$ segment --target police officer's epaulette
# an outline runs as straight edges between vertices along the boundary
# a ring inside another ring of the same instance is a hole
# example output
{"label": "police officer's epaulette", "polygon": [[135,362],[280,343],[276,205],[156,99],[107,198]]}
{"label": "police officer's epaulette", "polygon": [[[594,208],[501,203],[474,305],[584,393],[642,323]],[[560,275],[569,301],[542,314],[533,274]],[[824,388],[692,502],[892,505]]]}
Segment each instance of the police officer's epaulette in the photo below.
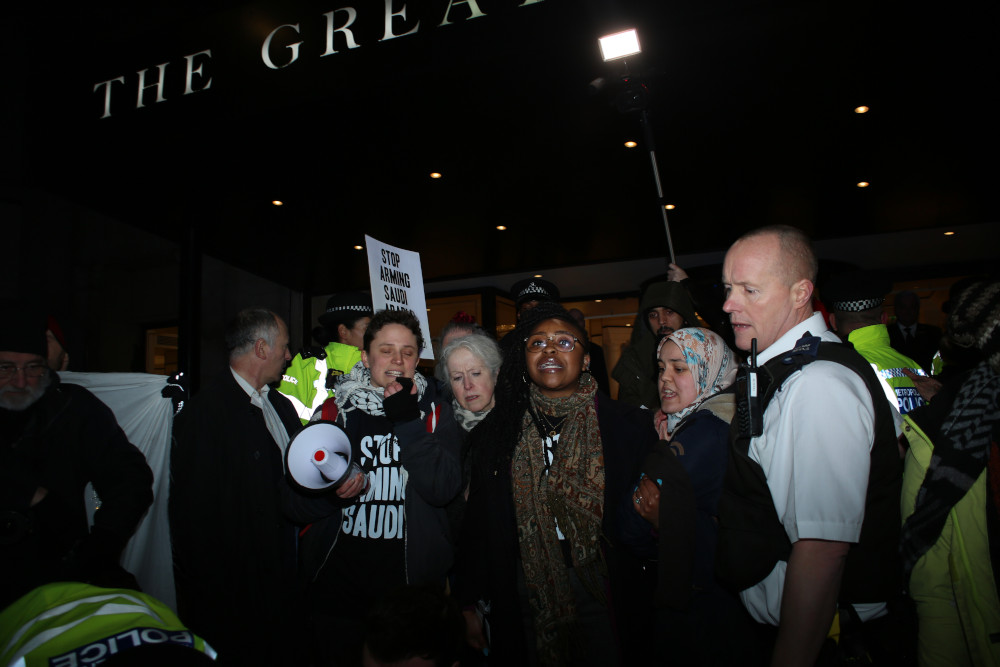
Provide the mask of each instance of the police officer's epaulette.
{"label": "police officer's epaulette", "polygon": [[793,348],[787,352],[780,356],[781,364],[802,366],[816,360],[818,356],[821,339],[806,332],[795,344]]}
{"label": "police officer's epaulette", "polygon": [[300,355],[303,360],[311,358],[316,358],[322,360],[326,358],[327,354],[325,348],[317,346],[310,346],[302,348]]}
{"label": "police officer's epaulette", "polygon": [[341,371],[333,368],[328,368],[327,375],[325,381],[325,388],[329,390],[335,390],[337,380],[345,374]]}

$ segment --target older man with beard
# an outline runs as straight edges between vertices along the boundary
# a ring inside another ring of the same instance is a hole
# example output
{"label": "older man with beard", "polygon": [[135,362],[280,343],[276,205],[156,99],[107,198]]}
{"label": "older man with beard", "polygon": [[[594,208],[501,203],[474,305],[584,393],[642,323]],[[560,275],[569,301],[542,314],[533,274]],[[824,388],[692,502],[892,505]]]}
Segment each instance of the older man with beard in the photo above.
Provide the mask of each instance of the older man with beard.
{"label": "older man with beard", "polygon": [[[152,500],[152,474],[142,453],[128,441],[109,408],[84,388],[60,382],[58,375],[47,367],[46,319],[24,302],[7,302],[0,338],[0,609],[37,586],[51,581],[79,581],[107,587],[135,587],[135,579],[119,565],[120,554]],[[91,482],[100,501],[92,529],[88,524],[84,489]]]}

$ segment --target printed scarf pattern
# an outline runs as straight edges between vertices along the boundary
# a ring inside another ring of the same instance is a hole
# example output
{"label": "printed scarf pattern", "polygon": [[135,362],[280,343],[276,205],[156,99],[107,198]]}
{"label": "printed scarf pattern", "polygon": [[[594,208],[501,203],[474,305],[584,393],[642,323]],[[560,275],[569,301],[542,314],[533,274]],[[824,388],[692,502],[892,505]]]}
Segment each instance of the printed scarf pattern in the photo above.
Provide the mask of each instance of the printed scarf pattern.
{"label": "printed scarf pattern", "polygon": [[457,400],[453,398],[452,401],[453,413],[458,424],[465,432],[469,432],[483,420],[489,413],[489,409],[478,412],[474,412],[461,407]]}

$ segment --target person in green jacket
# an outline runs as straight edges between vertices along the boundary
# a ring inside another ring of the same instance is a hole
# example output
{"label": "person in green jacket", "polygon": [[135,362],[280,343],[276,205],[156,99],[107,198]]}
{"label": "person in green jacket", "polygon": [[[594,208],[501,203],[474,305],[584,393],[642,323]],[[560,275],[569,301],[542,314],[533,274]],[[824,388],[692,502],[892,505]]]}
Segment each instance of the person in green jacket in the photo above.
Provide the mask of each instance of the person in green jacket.
{"label": "person in green jacket", "polygon": [[294,357],[284,374],[278,390],[290,400],[303,424],[307,424],[316,410],[320,408],[326,399],[334,396],[336,383],[360,361],[363,337],[373,313],[371,298],[368,294],[359,292],[346,292],[332,295],[328,300],[325,312],[318,317],[320,326],[314,328],[312,335],[322,347],[307,347]]}
{"label": "person in green jacket", "polygon": [[889,280],[874,273],[861,271],[841,274],[830,279],[823,287],[823,294],[830,308],[830,325],[844,341],[850,343],[875,369],[876,373],[888,387],[887,395],[902,416],[925,403],[907,372],[919,376],[927,375],[918,363],[891,347],[889,334],[886,327],[887,317],[882,308],[886,294],[892,289]]}
{"label": "person in green jacket", "polygon": [[1000,666],[1000,597],[994,565],[1000,557],[998,518],[1000,514],[1000,470],[998,466],[1000,435],[1000,280],[973,283],[961,296],[948,321],[946,337],[961,347],[981,349],[984,359],[978,366],[944,385],[929,404],[904,416],[904,434],[908,442],[901,498],[903,522],[900,553],[909,593],[915,603],[918,620],[917,656],[920,666]]}
{"label": "person in green jacket", "polygon": [[168,606],[149,595],[130,589],[103,588],[76,582],[56,582],[35,588],[4,609],[0,615],[0,664],[24,667],[43,667],[85,665],[213,665],[217,653],[204,639],[189,630]]}

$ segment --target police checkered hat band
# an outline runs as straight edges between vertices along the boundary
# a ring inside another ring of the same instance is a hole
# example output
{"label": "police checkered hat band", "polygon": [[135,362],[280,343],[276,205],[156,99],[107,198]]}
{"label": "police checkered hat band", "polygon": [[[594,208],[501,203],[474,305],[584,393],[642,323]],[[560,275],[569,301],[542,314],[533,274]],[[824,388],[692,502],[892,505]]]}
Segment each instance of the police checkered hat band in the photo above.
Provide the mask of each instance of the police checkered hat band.
{"label": "police checkered hat band", "polygon": [[875,298],[859,299],[844,301],[837,301],[833,302],[833,309],[842,312],[858,312],[868,310],[879,306],[884,303],[884,297],[879,297]]}
{"label": "police checkered hat band", "polygon": [[338,313],[350,311],[372,314],[373,310],[370,306],[360,305],[354,304],[356,305],[343,305],[328,307],[325,312],[328,313]]}
{"label": "police checkered hat band", "polygon": [[533,300],[542,301],[558,301],[560,294],[558,289],[552,282],[537,278],[529,278],[516,282],[511,289],[511,295],[517,306],[524,302]]}
{"label": "police checkered hat band", "polygon": [[368,294],[360,292],[345,292],[335,294],[328,299],[325,311],[317,318],[323,326],[334,328],[341,323],[350,322],[364,316],[374,316],[371,299]]}
{"label": "police checkered hat band", "polygon": [[885,300],[885,295],[891,291],[891,281],[884,275],[876,272],[853,270],[833,276],[821,284],[820,291],[829,307],[834,311],[849,313],[866,311],[882,306]]}
{"label": "police checkered hat band", "polygon": [[519,293],[518,298],[530,295],[538,295],[549,296],[548,291],[532,282]]}

